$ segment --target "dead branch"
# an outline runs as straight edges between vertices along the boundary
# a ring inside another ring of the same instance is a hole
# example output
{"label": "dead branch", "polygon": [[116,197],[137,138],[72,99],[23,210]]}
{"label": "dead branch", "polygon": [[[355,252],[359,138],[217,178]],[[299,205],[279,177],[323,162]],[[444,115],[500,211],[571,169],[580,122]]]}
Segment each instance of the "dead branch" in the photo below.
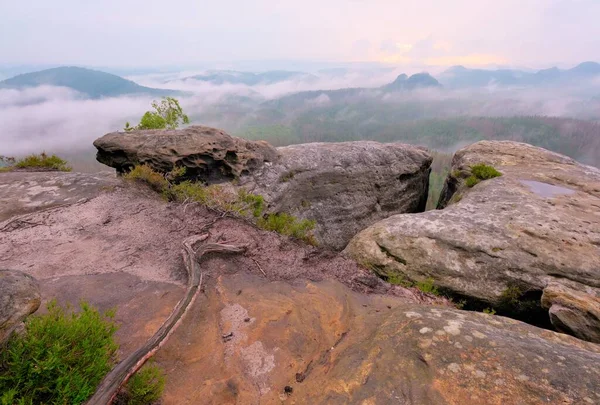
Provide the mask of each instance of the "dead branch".
{"label": "dead branch", "polygon": [[250,258],[256,265],[258,268],[262,273],[266,278],[267,276],[265,272],[260,265],[258,261],[253,258]]}
{"label": "dead branch", "polygon": [[118,392],[131,376],[141,368],[145,362],[155,354],[161,346],[165,344],[169,337],[176,329],[196,299],[201,289],[203,275],[198,262],[204,255],[211,253],[242,253],[246,251],[246,246],[237,246],[218,243],[206,243],[193,250],[196,244],[204,241],[208,238],[207,234],[190,236],[183,241],[183,254],[184,264],[188,274],[188,287],[186,293],[176,306],[169,317],[152,337],[142,346],[121,362],[106,375],[91,398],[87,401],[87,405],[103,405],[112,403]]}

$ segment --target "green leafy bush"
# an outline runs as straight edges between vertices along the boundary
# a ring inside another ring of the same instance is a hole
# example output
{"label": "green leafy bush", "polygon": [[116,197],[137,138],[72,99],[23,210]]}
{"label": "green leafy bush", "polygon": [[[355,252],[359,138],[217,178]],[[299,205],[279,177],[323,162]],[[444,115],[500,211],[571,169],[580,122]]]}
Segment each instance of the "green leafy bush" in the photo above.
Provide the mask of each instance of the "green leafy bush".
{"label": "green leafy bush", "polygon": [[189,181],[185,181],[171,186],[165,192],[172,201],[183,202],[188,201],[200,203],[210,208],[225,212],[232,213],[248,218],[252,217],[257,218],[262,215],[264,208],[264,200],[262,196],[250,193],[243,189],[238,190],[237,193],[232,190],[220,185],[215,185],[205,186],[199,183]]}
{"label": "green leafy bush", "polygon": [[[234,214],[253,221],[262,229],[273,231],[300,239],[315,246],[316,242],[311,232],[316,225],[316,221],[306,220],[301,220],[287,213],[273,214],[264,217],[264,198],[260,195],[249,193],[244,189],[240,189],[236,192],[231,188],[219,185],[204,186],[200,183],[187,180],[173,185],[162,175],[146,165],[137,166],[123,177],[127,179],[147,183],[151,188],[160,193],[168,200],[178,202],[197,202],[209,208],[228,213]],[[171,176],[167,173],[166,177]]]}
{"label": "green leafy bush", "polygon": [[164,193],[169,187],[169,183],[164,176],[157,172],[153,170],[150,166],[146,165],[138,165],[133,168],[130,172],[126,173],[123,177],[127,180],[140,182],[144,183],[148,185],[155,191],[160,193]]}
{"label": "green leafy bush", "polygon": [[483,308],[483,313],[489,314],[490,315],[494,315],[496,314],[496,310],[492,308],[485,308],[484,310]]}
{"label": "green leafy bush", "polygon": [[48,314],[30,316],[26,323],[25,333],[21,335],[13,335],[0,355],[0,405],[23,404],[81,404],[92,395],[100,381],[115,363],[118,346],[112,338],[118,326],[113,322],[114,310],[101,314],[94,308],[83,301],[80,306],[80,311],[76,313],[69,308],[63,309],[53,301],[48,304]]}
{"label": "green leafy bush", "polygon": [[25,157],[17,160],[14,163],[14,167],[19,168],[23,168],[42,169],[62,171],[68,172],[72,170],[68,165],[67,161],[66,161],[55,155],[47,155],[44,151],[40,154],[32,154]]}
{"label": "green leafy bush", "polygon": [[187,173],[187,169],[185,166],[176,167],[171,170],[171,171],[167,173],[165,177],[170,181],[173,182],[178,182],[182,180],[185,177]]}
{"label": "green leafy bush", "polygon": [[416,283],[416,287],[421,291],[425,293],[436,295],[440,295],[440,293],[437,288],[434,284],[434,279],[432,278],[427,278],[427,279]]}
{"label": "green leafy bush", "polygon": [[124,129],[125,131],[154,129],[174,129],[178,128],[180,124],[187,124],[190,122],[188,117],[183,111],[177,99],[170,97],[163,97],[160,103],[156,101],[152,102],[153,111],[147,111],[142,117],[139,124],[133,128],[128,121]]}
{"label": "green leafy bush", "polygon": [[161,368],[154,364],[147,364],[140,369],[137,373],[133,375],[126,385],[125,390],[125,403],[128,405],[148,405],[153,403],[160,399],[164,390],[165,382],[164,372]]}
{"label": "green leafy bush", "polygon": [[273,231],[300,239],[310,244],[317,244],[311,232],[316,227],[316,222],[311,220],[300,220],[293,216],[286,213],[279,213],[277,214],[270,214],[265,218],[259,218],[257,225],[266,230]]}
{"label": "green leafy bush", "polygon": [[405,278],[402,274],[398,273],[393,273],[393,274],[385,276],[384,279],[389,283],[395,285],[399,285],[408,288],[413,286],[413,283],[405,279]]}
{"label": "green leafy bush", "polygon": [[251,210],[253,217],[258,218],[263,215],[264,207],[264,200],[263,196],[250,193],[243,189],[240,189],[238,193],[239,201],[244,204],[241,211],[244,215],[247,210]]}

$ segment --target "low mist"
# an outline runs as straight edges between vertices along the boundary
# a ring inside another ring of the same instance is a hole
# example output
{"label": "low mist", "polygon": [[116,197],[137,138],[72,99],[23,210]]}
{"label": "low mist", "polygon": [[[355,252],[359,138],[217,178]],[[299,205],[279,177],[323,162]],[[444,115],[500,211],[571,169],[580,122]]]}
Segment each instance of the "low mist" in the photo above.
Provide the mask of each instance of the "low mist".
{"label": "low mist", "polygon": [[[301,91],[365,87],[370,89],[357,93],[350,99],[334,101],[325,92],[312,96],[297,106],[281,107],[282,118],[272,123],[286,125],[292,118],[309,109],[322,109],[352,105],[377,103],[399,108],[407,103],[414,105],[417,113],[401,118],[407,120],[421,118],[449,118],[457,116],[497,116],[538,115],[600,120],[600,97],[590,98],[590,88],[532,89],[501,89],[491,86],[485,89],[467,90],[426,89],[409,92],[387,93],[377,89],[383,85],[392,82],[400,71],[382,72],[349,72],[345,74],[323,75],[309,79],[251,86],[227,84],[217,85],[185,78],[199,72],[186,72],[129,77],[141,85],[187,91],[190,95],[179,98],[182,106],[194,124],[217,126],[233,132],[238,128],[256,123],[261,111],[272,106],[265,104],[280,97]],[[90,100],[67,88],[41,86],[22,90],[0,89],[0,154],[14,156],[43,151],[51,153],[72,153],[91,150],[93,140],[108,132],[121,130],[127,120],[136,125],[143,113],[150,108],[152,97],[124,97]],[[344,121],[343,107],[339,113],[339,120]]]}

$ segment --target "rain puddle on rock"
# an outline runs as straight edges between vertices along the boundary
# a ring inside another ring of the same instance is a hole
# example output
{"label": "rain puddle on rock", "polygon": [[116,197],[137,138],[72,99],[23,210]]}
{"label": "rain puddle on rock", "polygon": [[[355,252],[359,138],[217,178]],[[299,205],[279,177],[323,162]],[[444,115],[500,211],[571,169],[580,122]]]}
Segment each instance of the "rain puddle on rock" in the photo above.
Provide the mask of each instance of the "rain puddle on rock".
{"label": "rain puddle on rock", "polygon": [[569,188],[558,186],[553,185],[546,183],[536,181],[526,180],[521,180],[520,182],[525,185],[529,187],[532,192],[544,198],[552,198],[558,195],[570,195],[575,193],[575,191]]}

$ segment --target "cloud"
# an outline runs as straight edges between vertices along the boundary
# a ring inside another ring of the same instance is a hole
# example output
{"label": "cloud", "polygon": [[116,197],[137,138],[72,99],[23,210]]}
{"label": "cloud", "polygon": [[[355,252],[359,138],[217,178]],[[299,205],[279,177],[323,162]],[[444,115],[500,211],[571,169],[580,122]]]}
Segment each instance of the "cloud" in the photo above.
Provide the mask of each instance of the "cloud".
{"label": "cloud", "polygon": [[65,88],[45,86],[26,90],[0,90],[0,129],[1,155],[21,155],[29,153],[45,151],[49,152],[68,151],[75,149],[89,149],[93,140],[105,133],[121,129],[127,119],[140,116],[149,105],[150,100],[145,98],[114,98],[98,100],[83,100],[77,93]]}
{"label": "cloud", "polygon": [[465,65],[473,67],[496,66],[507,64],[508,60],[500,55],[488,54],[469,54],[465,55],[451,55],[431,57],[424,59],[424,64],[435,66],[442,66]]}
{"label": "cloud", "polygon": [[[124,97],[95,100],[84,99],[79,93],[65,87],[41,86],[22,90],[0,89],[0,155],[23,155],[28,153],[57,152],[90,149],[94,140],[106,133],[122,129],[126,121],[137,122],[143,113],[150,109],[151,97]],[[292,92],[322,89],[333,89],[358,86],[375,87],[389,82],[395,78],[395,72],[391,71],[378,75],[365,71],[349,72],[341,76],[325,75],[313,82],[298,80],[258,86],[230,85],[214,85],[209,83],[182,79],[198,72],[187,71],[183,72],[147,75],[135,77],[140,84],[161,88],[169,88],[191,92],[193,95],[180,98],[181,105],[189,116],[199,116],[209,108],[229,101],[229,96],[248,97],[256,104],[264,100],[273,99]],[[326,99],[317,97],[316,103],[325,103]],[[219,122],[214,125],[227,125]]]}
{"label": "cloud", "polygon": [[[23,90],[0,89],[0,155],[20,155],[45,151],[52,153],[91,150],[93,140],[109,132],[122,129],[126,121],[136,122],[150,106],[152,99],[148,97],[124,97],[85,101],[80,94],[66,88],[42,86]],[[593,94],[600,95],[600,81],[595,86],[588,82],[577,88],[525,89],[488,88],[472,90],[427,89],[411,92],[387,94],[370,90],[356,96],[347,103],[366,102],[381,102],[395,104],[412,103],[431,117],[541,115],[572,117],[600,120],[600,97],[592,98]],[[180,98],[181,105],[195,124],[207,124],[231,130],[251,121],[262,107],[261,103],[296,91],[362,87],[375,88],[394,80],[400,71],[376,69],[340,72],[336,71],[323,73],[315,80],[292,80],[269,85],[248,86],[240,85],[215,85],[194,80],[182,80],[192,72],[145,75],[137,78],[140,83],[148,86],[181,89],[192,93],[188,96]],[[298,111],[284,111],[288,118],[305,108],[325,108],[333,102],[325,93],[317,93],[301,106]]]}
{"label": "cloud", "polygon": [[386,40],[381,43],[380,49],[382,53],[378,58],[379,62],[395,64],[410,64],[426,66],[443,66],[464,65],[481,67],[482,66],[503,65],[509,63],[508,59],[500,55],[489,53],[462,53],[455,49],[455,47],[450,41],[442,40],[436,40],[430,35],[411,44],[403,43],[392,40]]}

